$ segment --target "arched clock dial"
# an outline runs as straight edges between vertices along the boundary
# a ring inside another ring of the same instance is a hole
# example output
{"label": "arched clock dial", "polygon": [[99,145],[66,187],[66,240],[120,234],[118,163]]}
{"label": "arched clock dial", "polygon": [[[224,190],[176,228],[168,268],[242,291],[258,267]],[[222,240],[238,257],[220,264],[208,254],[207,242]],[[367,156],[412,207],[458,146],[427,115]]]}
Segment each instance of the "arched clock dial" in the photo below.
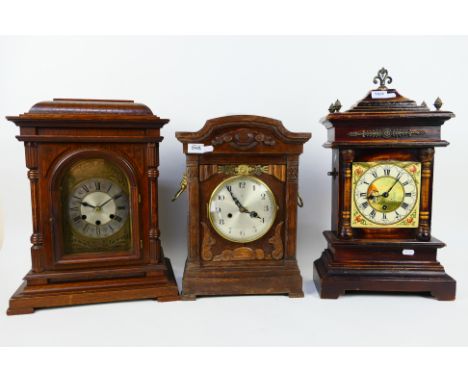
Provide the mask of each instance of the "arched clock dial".
{"label": "arched clock dial", "polygon": [[265,235],[273,225],[278,207],[272,191],[266,184],[257,178],[252,176],[235,176],[225,180],[216,187],[211,196],[208,207],[208,211],[211,223],[216,232],[224,238],[231,241],[244,243],[253,241],[258,239]]}
{"label": "arched clock dial", "polygon": [[419,195],[418,188],[415,178],[409,171],[415,172],[418,168],[414,165],[404,167],[391,163],[383,163],[372,166],[366,170],[357,181],[354,190],[354,199],[356,208],[366,220],[375,224],[385,226],[390,226],[400,222],[407,218],[412,212],[417,204]]}
{"label": "arched clock dial", "polygon": [[103,238],[111,236],[117,233],[124,227],[129,215],[129,204],[128,197],[119,186],[118,184],[108,179],[100,178],[92,178],[83,181],[77,184],[70,195],[68,203],[68,213],[72,228],[82,235],[89,238]]}

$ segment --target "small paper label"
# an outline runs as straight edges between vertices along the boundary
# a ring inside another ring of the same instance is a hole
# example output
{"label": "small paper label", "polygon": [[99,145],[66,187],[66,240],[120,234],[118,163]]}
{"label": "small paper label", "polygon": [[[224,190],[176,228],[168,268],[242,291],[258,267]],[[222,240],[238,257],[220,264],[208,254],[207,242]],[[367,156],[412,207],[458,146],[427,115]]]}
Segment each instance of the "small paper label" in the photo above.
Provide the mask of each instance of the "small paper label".
{"label": "small paper label", "polygon": [[371,97],[374,99],[384,99],[395,98],[397,94],[385,91],[372,91],[371,93]]}
{"label": "small paper label", "polygon": [[413,256],[415,252],[413,249],[403,249],[402,252],[403,255],[409,256]]}
{"label": "small paper label", "polygon": [[214,147],[212,146],[206,146],[203,144],[194,143],[190,143],[189,145],[188,143],[188,153],[195,154],[203,154],[208,152],[212,152],[214,149]]}

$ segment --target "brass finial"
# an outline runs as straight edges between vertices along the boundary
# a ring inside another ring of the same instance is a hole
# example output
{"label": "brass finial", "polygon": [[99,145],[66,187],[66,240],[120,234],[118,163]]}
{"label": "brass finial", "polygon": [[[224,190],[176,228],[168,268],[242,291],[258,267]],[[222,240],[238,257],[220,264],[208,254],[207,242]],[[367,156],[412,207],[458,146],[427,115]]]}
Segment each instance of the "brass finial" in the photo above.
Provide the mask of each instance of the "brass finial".
{"label": "brass finial", "polygon": [[439,98],[438,96],[434,103],[434,105],[436,109],[436,110],[440,110],[441,106],[442,108],[443,103],[441,99],[440,100],[440,96]]}
{"label": "brass finial", "polygon": [[380,83],[378,90],[384,90],[388,88],[385,85],[386,81],[389,84],[393,82],[392,77],[388,76],[388,70],[383,67],[382,67],[374,78],[373,83],[377,84],[379,81]]}
{"label": "brass finial", "polygon": [[342,106],[339,100],[338,99],[335,101],[334,108],[336,112],[339,112]]}
{"label": "brass finial", "polygon": [[427,108],[427,105],[425,101],[422,101],[421,106],[422,107]]}
{"label": "brass finial", "polygon": [[332,102],[329,107],[328,110],[330,113],[334,113],[335,111],[335,107],[333,102]]}

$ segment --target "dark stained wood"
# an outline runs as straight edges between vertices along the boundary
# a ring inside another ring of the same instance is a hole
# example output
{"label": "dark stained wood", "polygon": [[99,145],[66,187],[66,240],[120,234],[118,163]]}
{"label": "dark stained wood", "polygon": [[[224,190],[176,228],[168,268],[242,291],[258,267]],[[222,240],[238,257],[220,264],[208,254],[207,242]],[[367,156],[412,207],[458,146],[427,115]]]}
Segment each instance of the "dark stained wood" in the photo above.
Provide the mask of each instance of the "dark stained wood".
{"label": "dark stained wood", "polygon": [[[182,298],[190,300],[203,295],[276,294],[287,294],[291,297],[303,297],[302,280],[296,259],[297,204],[298,186],[298,158],[302,152],[304,143],[311,138],[309,133],[294,133],[287,130],[280,121],[259,116],[239,115],[208,120],[203,128],[197,132],[177,132],[176,137],[182,142],[187,158],[187,169],[189,209],[189,219],[188,255],[184,272]],[[257,176],[271,188],[275,195],[279,208],[274,224],[266,235],[256,241],[244,244],[234,243],[219,236],[211,226],[206,208],[213,190],[221,181],[230,176],[218,171],[221,166],[242,164],[267,166],[266,172]],[[201,143],[215,147],[213,152],[202,154],[188,154],[187,149],[189,143]]]}
{"label": "dark stained wood", "polygon": [[[332,112],[321,121],[328,130],[328,140],[323,146],[333,149],[332,170],[332,230],[323,232],[329,245],[314,265],[314,281],[322,298],[336,298],[348,291],[429,292],[438,300],[454,300],[456,281],[446,274],[443,267],[437,260],[437,250],[445,245],[431,236],[432,190],[434,148],[449,145],[440,137],[441,125],[455,115],[449,111],[429,111],[426,105],[420,105],[402,96],[394,89],[383,89],[390,93],[394,93],[396,97],[387,99],[374,99],[371,92],[353,108],[345,112]],[[419,205],[419,226],[415,228],[352,228],[350,223],[351,185],[351,162],[374,162],[379,161],[412,161],[422,163]],[[403,250],[413,250],[415,254],[410,256],[403,254]]]}
{"label": "dark stained wood", "polygon": [[[147,106],[129,101],[61,99],[35,104],[29,112],[19,116],[6,118],[20,127],[19,140],[25,142],[26,164],[31,185],[33,228],[31,243],[32,270],[25,276],[25,281],[11,298],[8,314],[32,313],[36,308],[150,298],[165,301],[178,299],[178,291],[169,259],[164,258],[159,238],[157,178],[158,178],[160,130],[169,120],[156,117]],[[132,242],[129,250],[67,254],[64,249],[63,220],[60,185],[64,175],[72,165],[81,159],[102,158],[117,166],[129,180],[130,194]]]}

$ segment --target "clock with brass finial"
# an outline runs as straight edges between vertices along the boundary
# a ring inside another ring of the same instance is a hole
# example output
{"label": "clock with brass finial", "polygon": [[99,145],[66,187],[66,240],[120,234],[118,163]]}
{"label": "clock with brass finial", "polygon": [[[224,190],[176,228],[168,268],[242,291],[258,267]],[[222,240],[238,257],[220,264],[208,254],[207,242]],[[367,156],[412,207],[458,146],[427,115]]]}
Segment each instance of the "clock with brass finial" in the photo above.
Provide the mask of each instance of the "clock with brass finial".
{"label": "clock with brass finial", "polygon": [[400,94],[397,90],[386,88],[393,80],[383,67],[373,79],[379,86],[349,110],[340,113],[341,102],[337,101],[329,107],[329,114],[321,121],[328,130],[328,140],[324,146],[332,150],[332,207],[331,230],[324,233],[328,246],[314,265],[314,280],[322,298],[336,298],[348,291],[403,292],[427,292],[439,300],[454,300],[456,283],[446,272],[437,259],[437,252],[446,245],[431,235],[434,156],[435,148],[448,146],[448,142],[441,139],[441,126],[455,115],[451,112],[441,110],[442,102],[438,97],[434,104],[435,110],[431,111],[424,102],[420,105]]}

